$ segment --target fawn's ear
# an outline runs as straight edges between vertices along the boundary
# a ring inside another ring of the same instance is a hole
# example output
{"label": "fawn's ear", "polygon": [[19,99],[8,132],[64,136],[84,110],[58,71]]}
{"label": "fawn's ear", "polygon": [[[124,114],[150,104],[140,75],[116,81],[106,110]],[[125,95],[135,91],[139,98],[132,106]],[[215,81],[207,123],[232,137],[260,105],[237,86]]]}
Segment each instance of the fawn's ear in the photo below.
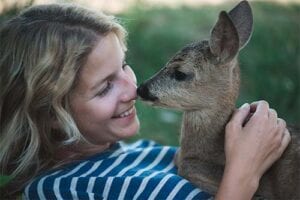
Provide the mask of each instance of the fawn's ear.
{"label": "fawn's ear", "polygon": [[217,22],[213,28],[211,32],[210,45],[210,49],[213,55],[217,56],[217,62],[220,63],[226,63],[230,61],[235,57],[238,52],[239,48],[239,38],[238,33],[235,27],[228,14],[224,11],[223,11],[219,13],[219,18]]}
{"label": "fawn's ear", "polygon": [[239,43],[240,49],[244,47],[246,45],[250,38],[252,33],[253,25],[253,17],[251,8],[248,2],[246,1],[242,1],[236,6],[228,13],[233,23],[237,30],[239,38]]}

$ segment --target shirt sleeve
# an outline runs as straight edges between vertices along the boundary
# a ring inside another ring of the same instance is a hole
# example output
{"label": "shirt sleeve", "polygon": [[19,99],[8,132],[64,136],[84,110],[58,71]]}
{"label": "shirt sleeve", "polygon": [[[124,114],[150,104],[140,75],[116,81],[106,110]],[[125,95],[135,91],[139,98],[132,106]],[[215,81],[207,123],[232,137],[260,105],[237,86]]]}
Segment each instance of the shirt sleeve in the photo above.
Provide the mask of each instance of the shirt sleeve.
{"label": "shirt sleeve", "polygon": [[[74,196],[68,196],[72,199],[142,199],[176,199],[180,200],[185,199],[209,199],[211,196],[197,188],[194,187],[191,183],[184,179],[180,177],[173,174],[158,174],[157,176],[139,177],[116,177],[98,178],[89,181],[89,183],[78,184],[78,187],[68,193]],[[89,186],[87,190],[84,184]]]}
{"label": "shirt sleeve", "polygon": [[211,199],[209,194],[196,187],[184,178],[177,175],[177,170],[173,160],[177,148],[162,146],[158,146],[151,143],[142,142],[140,146],[136,145],[132,148],[127,147],[124,151],[122,149],[118,149],[110,154],[97,156],[64,169],[52,172],[37,178],[30,184],[26,188],[24,192],[25,199],[121,199],[119,200],[128,199],[138,200],[141,199],[164,199],[168,200],[196,199],[198,200]]}
{"label": "shirt sleeve", "polygon": [[115,177],[99,178],[101,177],[87,179],[83,178],[68,180],[62,180],[62,182],[66,187],[61,187],[57,188],[53,187],[48,188],[46,187],[36,193],[32,191],[30,193],[29,199],[109,199],[113,200],[120,199],[120,200],[127,199],[137,199],[135,200],[154,199],[178,200],[187,199],[185,200],[193,199],[202,200],[211,198],[210,195],[193,186],[190,182],[178,176],[170,174],[162,174],[155,177]]}

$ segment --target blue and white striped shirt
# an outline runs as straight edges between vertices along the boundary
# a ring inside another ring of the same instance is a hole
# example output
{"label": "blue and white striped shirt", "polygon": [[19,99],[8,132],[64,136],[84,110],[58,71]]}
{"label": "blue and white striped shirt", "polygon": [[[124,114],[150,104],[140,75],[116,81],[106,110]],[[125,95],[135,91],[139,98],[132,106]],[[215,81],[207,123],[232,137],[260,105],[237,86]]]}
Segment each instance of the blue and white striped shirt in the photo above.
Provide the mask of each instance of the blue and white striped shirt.
{"label": "blue and white striped shirt", "polygon": [[152,141],[140,140],[132,144],[128,145],[122,142],[117,143],[109,150],[84,160],[69,164],[58,170],[52,171],[42,175],[33,180],[26,188],[23,195],[25,199],[121,199],[193,199],[211,199],[210,195],[202,191],[183,178],[177,175],[177,171],[173,159],[177,148],[166,146],[161,146]]}

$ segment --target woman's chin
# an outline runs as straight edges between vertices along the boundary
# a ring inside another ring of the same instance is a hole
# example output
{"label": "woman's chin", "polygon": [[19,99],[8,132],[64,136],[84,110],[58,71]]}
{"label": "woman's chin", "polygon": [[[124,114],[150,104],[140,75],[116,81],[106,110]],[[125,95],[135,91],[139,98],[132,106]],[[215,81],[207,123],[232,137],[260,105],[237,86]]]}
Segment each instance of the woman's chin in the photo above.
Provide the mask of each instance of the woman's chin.
{"label": "woman's chin", "polygon": [[138,117],[136,115],[134,122],[130,124],[131,125],[123,129],[123,132],[122,130],[121,135],[124,137],[121,139],[125,139],[135,136],[139,131],[140,125]]}

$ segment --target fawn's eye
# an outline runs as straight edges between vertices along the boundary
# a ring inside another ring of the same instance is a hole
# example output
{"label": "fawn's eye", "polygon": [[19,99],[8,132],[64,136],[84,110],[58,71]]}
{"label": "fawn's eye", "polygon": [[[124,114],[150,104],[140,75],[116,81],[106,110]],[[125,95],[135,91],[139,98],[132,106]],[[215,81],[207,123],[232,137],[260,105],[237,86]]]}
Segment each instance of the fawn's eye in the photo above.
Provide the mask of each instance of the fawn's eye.
{"label": "fawn's eye", "polygon": [[179,81],[183,81],[187,78],[187,74],[184,73],[178,70],[175,70],[173,75],[175,79],[175,80]]}

